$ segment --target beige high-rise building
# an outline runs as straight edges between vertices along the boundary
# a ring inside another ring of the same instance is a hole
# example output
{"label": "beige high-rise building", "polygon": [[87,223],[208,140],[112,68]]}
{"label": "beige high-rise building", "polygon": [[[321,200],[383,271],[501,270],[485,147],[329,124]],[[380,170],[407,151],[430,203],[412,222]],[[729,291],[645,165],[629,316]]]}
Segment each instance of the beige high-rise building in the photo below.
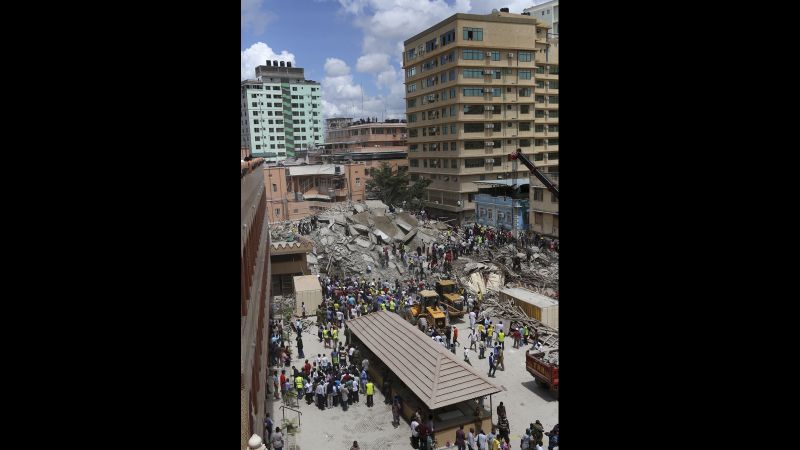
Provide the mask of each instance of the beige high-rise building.
{"label": "beige high-rise building", "polygon": [[474,195],[478,192],[474,181],[504,178],[526,178],[530,175],[523,165],[514,166],[507,156],[520,147],[543,171],[558,172],[558,55],[548,35],[548,26],[527,15],[507,13],[502,10],[486,15],[456,14],[405,41],[403,54],[409,136],[409,169],[412,179],[424,177],[432,180],[423,200],[430,215],[457,218],[463,221],[475,221]]}

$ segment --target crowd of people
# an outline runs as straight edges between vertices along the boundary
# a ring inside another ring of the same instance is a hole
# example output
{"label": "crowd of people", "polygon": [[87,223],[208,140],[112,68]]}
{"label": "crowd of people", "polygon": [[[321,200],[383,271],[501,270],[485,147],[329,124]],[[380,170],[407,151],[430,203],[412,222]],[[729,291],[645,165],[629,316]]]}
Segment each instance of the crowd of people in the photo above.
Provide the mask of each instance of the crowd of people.
{"label": "crowd of people", "polygon": [[[330,353],[320,353],[306,360],[303,351],[303,337],[307,332],[299,319],[287,325],[296,335],[297,357],[305,362],[300,368],[291,365],[291,352],[284,340],[287,336],[280,321],[271,322],[270,356],[273,369],[269,382],[273,398],[289,404],[298,403],[304,399],[307,405],[313,404],[321,410],[336,408],[345,411],[366,396],[365,404],[371,408],[376,387],[368,375],[369,361],[361,358],[358,350],[350,344],[347,320],[381,310],[406,315],[421,290],[434,290],[434,281],[427,276],[436,273],[450,274],[453,260],[463,255],[480,255],[485,252],[493,259],[491,250],[510,243],[517,243],[531,261],[530,244],[558,252],[558,242],[533,234],[521,234],[517,239],[509,232],[476,225],[464,227],[455,227],[445,232],[446,242],[410,248],[404,244],[384,245],[379,264],[386,268],[391,259],[408,269],[408,278],[391,280],[372,277],[370,265],[366,274],[343,277],[320,276],[324,300],[317,312],[317,338]],[[503,352],[506,338],[512,339],[514,349],[528,344],[539,345],[537,331],[524,324],[510,323],[507,331],[503,321],[496,323],[480,314],[479,305],[482,298],[465,297],[462,289],[462,300],[468,312],[469,333],[464,344],[459,344],[457,328],[447,325],[444,329],[428,328],[428,335],[454,353],[457,346],[463,347],[465,361],[469,363],[468,351],[476,351],[480,360],[488,357],[489,377],[494,377],[497,369],[504,370]],[[498,424],[489,434],[472,428],[466,434],[462,427],[456,432],[455,443],[460,450],[502,450],[510,448],[509,425],[502,402],[498,408]],[[543,436],[549,436],[549,450],[558,445],[558,425],[546,433],[538,419],[526,429],[519,444],[523,450],[542,450]],[[433,417],[424,422],[418,411],[411,421],[411,442],[414,449],[429,450],[434,449]],[[393,425],[399,426],[403,399],[391,396],[389,376],[384,376],[383,391],[387,402],[392,404]],[[312,218],[297,225],[298,234],[308,234],[318,226],[317,217]],[[273,433],[271,420],[268,414],[265,429],[268,443],[276,436],[282,441],[279,428]]]}

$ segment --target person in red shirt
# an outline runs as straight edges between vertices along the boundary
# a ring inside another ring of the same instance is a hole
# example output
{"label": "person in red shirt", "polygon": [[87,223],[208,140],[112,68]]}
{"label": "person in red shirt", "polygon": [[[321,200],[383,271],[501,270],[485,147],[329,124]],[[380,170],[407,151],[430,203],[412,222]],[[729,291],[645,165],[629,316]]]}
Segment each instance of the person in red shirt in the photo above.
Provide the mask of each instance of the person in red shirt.
{"label": "person in red shirt", "polygon": [[306,377],[309,377],[311,372],[311,365],[308,360],[305,360],[305,364],[303,368],[303,370],[306,375]]}
{"label": "person in red shirt", "polygon": [[286,381],[285,370],[283,370],[281,371],[280,380],[280,385],[282,386],[284,385]]}

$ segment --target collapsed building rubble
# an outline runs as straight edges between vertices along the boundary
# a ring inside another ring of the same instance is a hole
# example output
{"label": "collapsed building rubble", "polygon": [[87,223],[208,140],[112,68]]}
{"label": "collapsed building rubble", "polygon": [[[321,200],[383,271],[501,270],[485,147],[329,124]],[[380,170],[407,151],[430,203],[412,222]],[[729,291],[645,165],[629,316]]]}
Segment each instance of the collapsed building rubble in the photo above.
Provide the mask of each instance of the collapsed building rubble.
{"label": "collapsed building rubble", "polygon": [[[313,242],[313,248],[307,259],[311,273],[342,277],[353,276],[387,280],[405,280],[413,277],[400,258],[399,247],[405,243],[408,252],[414,252],[417,247],[429,248],[431,244],[453,244],[457,246],[466,239],[469,226],[454,228],[446,223],[433,220],[420,220],[412,214],[391,208],[379,201],[368,201],[364,203],[338,204],[316,215],[316,225],[303,237]],[[542,348],[557,364],[558,331],[528,316],[517,306],[499,299],[497,293],[505,287],[522,287],[552,298],[558,298],[558,253],[532,246],[524,250],[510,243],[453,259],[450,271],[464,291],[464,295],[482,299],[480,306],[480,314],[531,326],[538,332]],[[299,239],[297,223],[271,224],[272,240],[291,242]],[[447,275],[425,269],[426,280],[431,284]],[[388,262],[384,268],[379,264],[384,255],[384,247],[388,248]],[[392,243],[398,251],[392,255]]]}

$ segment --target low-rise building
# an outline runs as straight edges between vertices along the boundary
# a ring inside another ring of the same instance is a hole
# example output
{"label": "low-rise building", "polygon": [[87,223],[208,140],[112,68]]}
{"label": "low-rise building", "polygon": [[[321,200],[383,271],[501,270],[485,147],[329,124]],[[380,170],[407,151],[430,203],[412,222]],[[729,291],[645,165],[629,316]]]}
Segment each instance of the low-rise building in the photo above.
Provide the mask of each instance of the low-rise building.
{"label": "low-rise building", "polygon": [[383,163],[388,163],[394,171],[408,169],[407,125],[404,119],[391,119],[381,122],[371,119],[362,119],[354,121],[350,118],[332,118],[326,120],[325,156],[333,163],[356,162],[364,162],[367,178],[372,170],[379,169]]}
{"label": "low-rise building", "polygon": [[267,201],[269,205],[269,223],[299,220],[321,212],[336,203],[347,202],[360,202],[365,200],[366,167],[363,161],[358,163],[281,166],[269,166],[264,169],[265,182],[267,189]]}
{"label": "low-rise building", "polygon": [[530,181],[526,179],[500,179],[496,180],[474,181],[479,191],[475,196],[476,220],[477,224],[515,232],[525,231],[528,229],[529,189]]}

